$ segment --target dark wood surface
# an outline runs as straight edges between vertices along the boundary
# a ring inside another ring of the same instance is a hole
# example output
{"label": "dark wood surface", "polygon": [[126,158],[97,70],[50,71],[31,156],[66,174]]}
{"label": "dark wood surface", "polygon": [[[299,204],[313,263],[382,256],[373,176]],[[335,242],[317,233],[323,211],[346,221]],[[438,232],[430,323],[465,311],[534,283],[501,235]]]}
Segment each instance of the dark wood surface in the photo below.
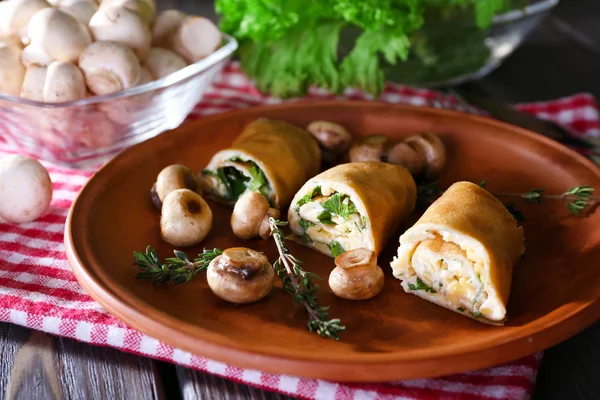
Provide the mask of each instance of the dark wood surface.
{"label": "dark wood surface", "polygon": [[[68,339],[60,338],[0,322],[0,399],[253,399],[287,399],[291,398],[239,384],[214,376],[106,348],[95,347]],[[579,92],[588,92],[600,99],[600,0],[562,0],[554,12],[497,71],[476,83],[466,84],[468,88],[507,102],[522,102],[546,100]],[[582,399],[600,399],[600,321],[583,332],[545,352],[533,395],[535,400]],[[215,18],[211,0],[159,0],[159,8],[180,8],[188,12]]]}

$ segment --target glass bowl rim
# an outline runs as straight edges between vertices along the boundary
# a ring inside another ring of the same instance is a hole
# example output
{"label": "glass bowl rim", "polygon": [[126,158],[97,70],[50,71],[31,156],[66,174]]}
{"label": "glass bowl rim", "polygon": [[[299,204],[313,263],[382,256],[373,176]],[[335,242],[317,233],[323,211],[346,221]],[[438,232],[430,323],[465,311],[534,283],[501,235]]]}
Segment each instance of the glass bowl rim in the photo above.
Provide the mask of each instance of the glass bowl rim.
{"label": "glass bowl rim", "polygon": [[223,34],[225,44],[208,56],[199,61],[189,65],[182,69],[160,79],[114,93],[90,97],[73,101],[57,103],[50,103],[26,99],[0,93],[0,102],[4,101],[10,103],[14,106],[27,106],[51,109],[77,107],[81,107],[129,97],[154,91],[172,86],[180,82],[203,72],[232,55],[238,49],[238,43],[236,39],[229,35]]}
{"label": "glass bowl rim", "polygon": [[493,24],[510,22],[521,18],[535,14],[541,13],[550,9],[556,6],[559,2],[559,0],[543,0],[530,4],[521,9],[513,9],[495,16],[493,19]]}

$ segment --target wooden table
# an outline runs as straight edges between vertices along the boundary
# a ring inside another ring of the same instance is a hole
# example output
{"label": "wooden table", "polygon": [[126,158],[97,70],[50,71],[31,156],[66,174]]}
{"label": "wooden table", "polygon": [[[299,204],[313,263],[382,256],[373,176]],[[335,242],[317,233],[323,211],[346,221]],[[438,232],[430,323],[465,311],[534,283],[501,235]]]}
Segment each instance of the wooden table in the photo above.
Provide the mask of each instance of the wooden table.
{"label": "wooden table", "polygon": [[[93,346],[0,322],[0,398],[13,399],[180,399],[279,399],[290,398],[231,382],[214,376],[110,349]],[[497,71],[481,81],[467,86],[506,102],[524,102],[550,99],[579,92],[588,92],[600,99],[600,3],[596,0],[563,0],[557,9]],[[534,399],[600,399],[600,321],[578,335],[546,351],[535,388]],[[213,18],[212,1],[192,0],[158,0],[161,8],[179,8]]]}

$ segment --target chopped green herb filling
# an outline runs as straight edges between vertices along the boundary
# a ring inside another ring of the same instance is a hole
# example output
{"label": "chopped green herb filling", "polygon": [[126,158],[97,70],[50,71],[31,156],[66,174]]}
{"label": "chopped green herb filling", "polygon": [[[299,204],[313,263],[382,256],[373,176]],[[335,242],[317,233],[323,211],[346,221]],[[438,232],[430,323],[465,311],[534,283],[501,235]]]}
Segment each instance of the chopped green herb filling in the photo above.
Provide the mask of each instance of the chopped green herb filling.
{"label": "chopped green herb filling", "polygon": [[335,224],[331,219],[332,216],[331,213],[325,210],[324,209],[317,217],[317,219],[322,223],[328,225],[335,225]]}
{"label": "chopped green herb filling", "polygon": [[483,315],[478,311],[474,312],[473,312],[470,314],[474,317],[472,318],[476,318],[476,319],[481,317]]}
{"label": "chopped green herb filling", "polygon": [[226,189],[225,201],[235,201],[248,189],[252,191],[258,191],[268,199],[270,195],[271,189],[268,181],[263,171],[252,161],[248,161],[244,160],[239,157],[232,157],[227,161],[246,163],[252,164],[248,171],[251,177],[245,175],[235,167],[229,166],[218,168],[216,172],[206,169],[202,171],[202,175],[213,176],[217,176]]}
{"label": "chopped green herb filling", "polygon": [[459,307],[458,306],[457,311],[462,312],[466,311],[465,310],[465,308],[461,307]]}
{"label": "chopped green herb filling", "polygon": [[344,253],[345,251],[343,247],[336,241],[332,241],[329,246],[331,255],[334,257],[336,257]]}
{"label": "chopped green herb filling", "polygon": [[297,207],[297,209],[303,205],[311,201],[315,196],[320,195],[321,195],[321,187],[317,186],[308,194],[304,196],[296,203]]}
{"label": "chopped green herb filling", "polygon": [[425,290],[426,292],[433,293],[437,293],[434,289],[427,285],[418,277],[417,277],[416,281],[416,285],[409,283],[408,285],[410,290]]}
{"label": "chopped green herb filling", "polygon": [[350,214],[358,213],[355,206],[347,195],[342,195],[339,193],[335,193],[326,201],[322,205],[323,209],[335,215],[341,216],[343,218],[347,220]]}

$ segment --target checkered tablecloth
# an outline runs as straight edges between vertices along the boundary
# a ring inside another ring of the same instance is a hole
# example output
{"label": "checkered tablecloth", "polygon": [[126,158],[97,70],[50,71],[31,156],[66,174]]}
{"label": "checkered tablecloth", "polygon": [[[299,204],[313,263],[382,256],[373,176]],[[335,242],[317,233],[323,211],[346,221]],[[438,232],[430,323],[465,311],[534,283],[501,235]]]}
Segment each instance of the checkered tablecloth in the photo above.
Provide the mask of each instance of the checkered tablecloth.
{"label": "checkered tablecloth", "polygon": [[[307,399],[491,399],[526,399],[531,394],[541,358],[541,352],[507,364],[469,373],[434,379],[426,379],[378,384],[349,384],[263,373],[259,371],[243,369],[194,355],[173,347],[132,329],[106,312],[83,290],[74,277],[65,257],[63,239],[64,224],[69,208],[77,193],[94,171],[73,170],[46,163],[54,184],[54,196],[50,211],[37,221],[17,226],[0,223],[0,320],[93,344],[113,347],[121,350],[178,364],[225,377],[235,381]],[[265,104],[278,103],[282,100],[261,95],[240,71],[236,63],[227,67],[190,116],[189,121],[206,115]],[[522,110],[567,125],[579,135],[600,136],[598,107],[594,98],[586,93],[544,103],[516,105]],[[390,84],[377,101],[427,106],[429,99],[436,98],[433,91]],[[342,96],[335,96],[313,89],[309,98],[371,99],[360,92],[349,90]],[[13,149],[6,143],[0,143],[0,155],[12,153]]]}

